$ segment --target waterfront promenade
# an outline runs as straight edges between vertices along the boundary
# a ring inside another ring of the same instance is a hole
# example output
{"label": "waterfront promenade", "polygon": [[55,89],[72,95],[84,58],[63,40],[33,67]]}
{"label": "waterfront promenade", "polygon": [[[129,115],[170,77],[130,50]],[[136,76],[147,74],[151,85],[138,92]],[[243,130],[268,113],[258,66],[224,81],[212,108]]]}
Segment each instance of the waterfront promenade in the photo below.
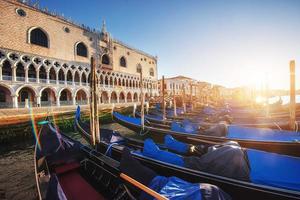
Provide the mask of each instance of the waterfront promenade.
{"label": "waterfront promenade", "polygon": [[[0,109],[0,126],[2,125],[6,125],[19,123],[27,121],[31,119],[31,114],[29,109],[27,108],[18,108],[16,109]],[[65,106],[61,107],[36,107],[32,108],[32,112],[34,116],[35,119],[37,119],[45,117],[48,115],[59,115],[63,114],[74,113],[77,107],[78,106]],[[108,110],[112,110],[113,104],[101,104],[99,107],[100,111]],[[135,104],[131,102],[132,103],[117,103],[115,104],[115,108],[120,108],[133,106]],[[81,107],[82,111],[87,112],[88,112],[89,106],[90,105],[82,105]],[[135,102],[136,105],[140,104]]]}

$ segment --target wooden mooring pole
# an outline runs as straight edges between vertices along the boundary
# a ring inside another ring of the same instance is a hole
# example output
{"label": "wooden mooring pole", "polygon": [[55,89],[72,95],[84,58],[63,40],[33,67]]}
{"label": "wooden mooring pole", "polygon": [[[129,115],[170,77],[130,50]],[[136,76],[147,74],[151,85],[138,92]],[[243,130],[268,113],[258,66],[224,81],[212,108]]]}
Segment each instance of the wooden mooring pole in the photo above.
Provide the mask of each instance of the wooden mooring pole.
{"label": "wooden mooring pole", "polygon": [[140,77],[140,89],[141,89],[140,91],[141,95],[140,93],[141,97],[141,122],[142,130],[144,130],[144,98],[143,89],[144,85],[143,82],[143,77],[142,70],[141,68]]}
{"label": "wooden mooring pole", "polygon": [[291,130],[295,130],[296,117],[295,108],[296,110],[295,93],[295,61],[293,60],[291,61],[290,62],[290,128]]}
{"label": "wooden mooring pole", "polygon": [[174,117],[177,117],[177,112],[176,99],[175,88],[173,88],[173,102],[174,106],[173,104],[174,110]]}
{"label": "wooden mooring pole", "polygon": [[97,85],[96,68],[96,64],[94,58],[95,57],[91,57],[91,73],[90,92],[91,90],[90,97],[90,123],[91,139],[91,143],[95,148],[96,143],[100,143],[100,134],[99,125],[98,108],[97,99],[98,101],[97,92]]}
{"label": "wooden mooring pole", "polygon": [[163,120],[167,119],[166,118],[166,114],[165,103],[165,87],[164,76],[162,76],[162,102],[163,116]]}

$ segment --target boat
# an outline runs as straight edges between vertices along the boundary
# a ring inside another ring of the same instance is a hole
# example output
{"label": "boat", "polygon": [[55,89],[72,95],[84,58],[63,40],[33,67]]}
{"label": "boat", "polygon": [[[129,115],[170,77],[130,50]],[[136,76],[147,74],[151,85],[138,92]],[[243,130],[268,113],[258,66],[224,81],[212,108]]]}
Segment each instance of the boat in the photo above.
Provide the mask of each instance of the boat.
{"label": "boat", "polygon": [[[287,199],[300,199],[300,192],[294,190],[266,185],[254,183],[247,182],[206,172],[192,169],[159,160],[143,155],[144,141],[139,140],[131,138],[125,138],[118,134],[118,140],[116,140],[116,137],[112,137],[113,141],[102,140],[98,145],[101,152],[111,156],[113,158],[119,160],[123,150],[129,147],[131,150],[133,157],[138,160],[144,165],[152,169],[160,171],[162,175],[166,176],[170,176],[174,175],[190,182],[200,182],[198,181],[206,182],[212,184],[217,185],[225,191],[234,199],[266,199],[264,200],[272,199],[276,199],[280,200]],[[82,134],[89,135],[83,128],[78,128]],[[75,123],[78,126],[83,123],[77,118]],[[293,169],[294,173],[298,169]],[[165,146],[160,145],[161,149]],[[201,144],[205,144],[202,141]],[[205,145],[210,145],[206,143]],[[299,173],[297,176],[299,177]]]}
{"label": "boat", "polygon": [[[218,124],[221,122],[215,122],[215,123],[207,121],[208,120],[198,119],[192,119],[185,117],[185,118],[170,120],[172,119],[167,119],[163,120],[163,118],[161,114],[154,114],[149,113],[144,115],[146,121],[151,122],[149,123],[168,125],[170,126],[174,120],[177,121],[181,122],[186,119],[188,119],[193,123],[197,124],[200,126],[213,126]],[[278,120],[271,122],[248,123],[238,123],[230,120],[226,120],[226,118],[222,118],[225,119],[225,122],[231,125],[243,126],[244,127],[262,128],[266,128],[282,130],[289,130],[290,126],[288,122],[284,122],[283,120]],[[135,114],[136,118],[141,116],[140,112],[136,112]],[[298,126],[299,122],[297,122]],[[164,126],[167,127],[169,126]]]}
{"label": "boat", "polygon": [[153,125],[147,123],[142,127],[140,118],[125,116],[117,112],[113,112],[113,119],[120,124],[142,135],[155,138],[159,142],[163,141],[164,136],[168,134],[181,141],[191,144],[197,144],[200,142],[209,142],[214,144],[218,144],[233,140],[239,143],[242,147],[266,151],[293,156],[300,156],[300,132],[285,131],[266,129],[260,129],[237,126],[229,126],[227,131],[221,128],[215,127],[210,128],[201,132],[198,130],[198,126],[196,126],[187,122],[186,126],[182,126],[180,123],[172,122],[172,128],[165,128],[165,125],[161,126],[155,124]]}
{"label": "boat", "polygon": [[53,125],[47,120],[42,122],[42,126],[39,135],[39,139],[36,144],[34,157],[35,163],[35,174],[37,185],[39,199],[60,200],[68,199],[77,200],[86,199],[93,200],[114,199],[118,200],[151,199],[158,199],[160,200],[173,199],[179,196],[183,199],[201,199],[202,195],[211,196],[217,199],[231,200],[231,197],[221,189],[213,185],[203,183],[190,183],[176,177],[165,177],[142,165],[139,161],[132,157],[129,150],[124,148],[119,162],[95,150],[76,141],[62,133]]}

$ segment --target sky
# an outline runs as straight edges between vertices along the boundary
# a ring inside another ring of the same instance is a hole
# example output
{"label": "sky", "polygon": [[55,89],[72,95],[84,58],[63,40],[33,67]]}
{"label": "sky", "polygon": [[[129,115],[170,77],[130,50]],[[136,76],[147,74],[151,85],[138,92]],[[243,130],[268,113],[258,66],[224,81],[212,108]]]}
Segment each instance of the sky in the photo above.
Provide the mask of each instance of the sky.
{"label": "sky", "polygon": [[248,86],[258,88],[266,85],[273,89],[289,89],[289,60],[296,60],[296,88],[300,88],[300,0],[294,0],[169,0],[69,0],[39,0],[40,7],[44,7],[62,14],[66,17],[78,22],[100,30],[102,23],[102,19],[106,21],[107,29],[113,37],[150,54],[158,56],[158,76],[172,77],[178,75],[183,75],[199,80],[230,87]]}

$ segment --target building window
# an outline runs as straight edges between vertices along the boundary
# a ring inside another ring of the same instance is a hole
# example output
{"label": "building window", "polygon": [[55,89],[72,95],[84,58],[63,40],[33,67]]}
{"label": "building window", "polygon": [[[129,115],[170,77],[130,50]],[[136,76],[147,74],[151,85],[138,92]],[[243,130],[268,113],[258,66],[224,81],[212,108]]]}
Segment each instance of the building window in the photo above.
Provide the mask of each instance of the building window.
{"label": "building window", "polygon": [[49,47],[48,42],[48,38],[46,34],[43,30],[39,28],[34,28],[36,29],[31,30],[30,35],[30,43],[33,44],[48,48]]}
{"label": "building window", "polygon": [[64,31],[67,33],[70,33],[70,29],[68,27],[64,27]]}
{"label": "building window", "polygon": [[127,67],[126,62],[126,61],[125,57],[121,57],[120,60],[120,66],[125,67]]}
{"label": "building window", "polygon": [[110,65],[108,64],[110,64],[110,60],[108,55],[106,54],[105,53],[102,57],[102,64]]}
{"label": "building window", "polygon": [[79,56],[87,57],[87,48],[83,42],[81,42],[77,44],[76,47],[76,54]]}
{"label": "building window", "polygon": [[149,74],[151,75],[149,76],[154,76],[154,72],[153,68],[150,68]]}
{"label": "building window", "polygon": [[17,11],[16,12],[19,16],[24,17],[26,16],[26,13],[23,9],[19,8],[15,10]]}
{"label": "building window", "polygon": [[138,64],[137,67],[137,73],[141,73],[142,72],[142,68],[140,64]]}

